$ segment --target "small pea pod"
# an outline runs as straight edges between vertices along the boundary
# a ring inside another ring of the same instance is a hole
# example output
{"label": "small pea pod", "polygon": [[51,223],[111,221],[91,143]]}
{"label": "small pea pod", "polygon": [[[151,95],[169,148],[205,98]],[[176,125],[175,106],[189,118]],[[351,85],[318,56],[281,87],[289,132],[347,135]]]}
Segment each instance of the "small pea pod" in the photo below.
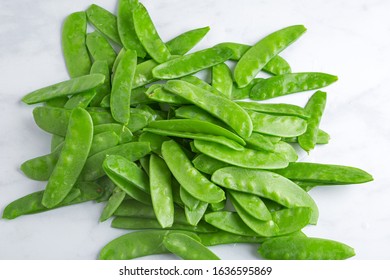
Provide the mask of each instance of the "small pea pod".
{"label": "small pea pod", "polygon": [[228,232],[234,234],[245,236],[260,236],[245,224],[240,217],[236,212],[223,211],[214,212],[206,213],[204,218],[206,222],[219,229],[223,231]]}
{"label": "small pea pod", "polygon": [[257,236],[248,236],[235,234],[223,231],[217,231],[219,232],[203,233],[199,233],[198,235],[200,239],[202,244],[206,246],[213,246],[223,244],[245,243],[252,243],[259,244],[263,242],[267,239],[265,237]]}
{"label": "small pea pod", "polygon": [[161,155],[161,147],[163,143],[164,142],[170,140],[170,138],[165,136],[160,135],[149,132],[148,132],[144,130],[140,136],[139,137],[139,141],[142,142],[149,142],[152,151],[160,155]]}
{"label": "small pea pod", "polygon": [[271,213],[268,210],[266,206],[259,196],[254,195],[252,194],[229,190],[229,195],[234,198],[233,199],[235,203],[236,204],[242,207],[242,209],[250,215],[259,220],[263,221],[267,221],[272,219]]}
{"label": "small pea pod", "polygon": [[236,101],[236,103],[246,110],[277,115],[292,116],[296,116],[304,119],[308,119],[310,115],[305,109],[299,106],[294,105],[290,104],[278,104],[264,103],[252,102]]}
{"label": "small pea pod", "polygon": [[91,108],[92,107],[99,106],[101,102],[105,96],[111,93],[111,68],[109,68],[107,61],[102,61],[98,60],[93,63],[91,69],[91,74],[101,74],[105,76],[105,79],[103,84],[95,88],[96,94],[95,96],[90,103]]}
{"label": "small pea pod", "polygon": [[208,203],[203,201],[199,201],[198,205],[192,209],[186,206],[185,209],[185,213],[188,223],[194,226],[198,225],[198,224],[205,214],[209,204]]}
{"label": "small pea pod", "polygon": [[162,85],[156,84],[157,85],[152,85],[146,92],[147,95],[149,99],[160,103],[165,103],[179,105],[188,104],[192,103],[185,99],[164,89]]}
{"label": "small pea pod", "polygon": [[89,151],[88,157],[92,156],[95,154],[118,145],[120,140],[119,136],[114,132],[112,131],[107,131],[97,134],[95,134],[92,141],[90,152]]}
{"label": "small pea pod", "polygon": [[86,39],[86,43],[88,50],[92,57],[94,61],[106,61],[109,67],[109,69],[112,69],[112,67],[117,55],[114,49],[103,35],[97,31],[93,31],[95,32],[89,33],[87,34]]}
{"label": "small pea pod", "polygon": [[264,79],[262,78],[254,78],[247,86],[240,88],[238,87],[236,83],[233,83],[232,91],[231,95],[231,99],[234,100],[238,100],[249,99],[250,93],[252,89],[254,86],[255,85],[262,80]]}
{"label": "small pea pod", "polygon": [[245,139],[247,148],[257,150],[262,150],[266,151],[271,152],[275,151],[275,144],[271,141],[269,136],[259,133],[253,132],[250,137],[249,137]]}
{"label": "small pea pod", "polygon": [[[318,129],[317,138],[316,144],[325,144],[329,143],[330,137],[330,135],[326,132],[320,129]],[[288,137],[282,139],[286,142],[293,143],[297,143],[298,141],[298,137]]]}
{"label": "small pea pod", "polygon": [[94,133],[95,135],[106,132],[113,132],[119,136],[120,138],[120,143],[123,144],[131,141],[133,137],[133,135],[130,130],[126,127],[122,125],[115,123],[105,123],[107,124],[102,124],[94,126]]}
{"label": "small pea pod", "polygon": [[137,65],[135,71],[133,83],[132,88],[137,88],[148,84],[155,81],[155,79],[153,76],[152,71],[158,64],[155,60],[151,59],[152,60],[147,60]]}
{"label": "small pea pod", "polygon": [[71,96],[65,104],[63,108],[66,109],[73,109],[77,107],[83,108],[85,109],[90,103],[95,96],[96,95],[96,91],[97,90],[93,89]]}
{"label": "small pea pod", "polygon": [[185,81],[198,87],[208,91],[222,97],[225,97],[225,95],[220,91],[213,86],[199,78],[195,76],[191,75],[189,76],[187,76],[180,78],[180,80]]}
{"label": "small pea pod", "polygon": [[230,69],[225,63],[221,63],[212,67],[212,86],[222,93],[229,99],[231,99],[231,96],[233,84],[233,78]]}
{"label": "small pea pod", "polygon": [[215,171],[221,168],[229,166],[229,164],[219,160],[215,159],[204,154],[199,154],[194,158],[192,162],[196,169],[206,174],[212,175]]}
{"label": "small pea pod", "polygon": [[113,192],[106,204],[99,219],[100,223],[101,222],[105,221],[111,217],[123,201],[125,199],[126,193],[119,188],[117,187]]}
{"label": "small pea pod", "polygon": [[271,212],[273,221],[278,225],[279,229],[278,235],[283,235],[290,234],[296,232],[300,230],[309,224],[312,213],[311,209],[307,207],[297,207],[293,208],[289,208],[275,211]]}
{"label": "small pea pod", "polygon": [[206,27],[190,30],[181,34],[167,42],[166,41],[166,46],[172,55],[184,55],[190,50],[209,32],[210,28],[211,27]]}

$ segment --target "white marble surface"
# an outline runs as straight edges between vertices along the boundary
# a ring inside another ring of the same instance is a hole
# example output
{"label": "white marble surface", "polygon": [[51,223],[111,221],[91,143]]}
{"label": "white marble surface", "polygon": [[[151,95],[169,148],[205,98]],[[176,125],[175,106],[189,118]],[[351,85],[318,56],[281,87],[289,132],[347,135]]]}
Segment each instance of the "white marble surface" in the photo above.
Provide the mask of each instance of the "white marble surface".
{"label": "white marble surface", "polygon": [[[205,48],[222,41],[234,41],[252,44],[270,32],[294,24],[304,24],[308,30],[304,36],[282,53],[292,66],[293,71],[321,71],[338,75],[339,81],[327,88],[328,101],[321,127],[330,133],[332,138],[328,145],[319,147],[308,156],[300,154],[305,161],[350,165],[359,167],[373,174],[375,181],[361,185],[316,188],[310,192],[318,204],[320,211],[320,218],[317,226],[308,227],[305,231],[308,235],[339,240],[353,246],[356,251],[356,259],[390,259],[390,175],[389,168],[390,148],[390,86],[389,82],[390,64],[390,1],[384,0],[299,1],[229,0],[168,0],[162,1],[144,0],[162,38],[167,40],[187,30],[208,25],[212,28],[207,37],[195,49]],[[12,201],[31,192],[43,189],[45,184],[27,179],[18,169],[20,164],[27,159],[47,153],[49,149],[50,137],[35,126],[32,116],[32,107],[20,104],[22,95],[39,88],[68,78],[61,52],[60,35],[62,21],[69,13],[87,8],[89,4],[96,3],[112,11],[116,8],[116,0],[80,0],[76,1],[58,0],[0,0],[0,119],[2,135],[0,139],[0,212]],[[110,222],[97,223],[103,204],[87,203],[39,214],[21,217],[11,221],[0,220],[0,259],[95,259],[102,246],[125,231],[110,228]],[[255,245],[230,245],[211,248],[224,259],[258,259]],[[302,93],[274,100],[302,105],[311,93]],[[160,256],[168,259],[172,256]]]}

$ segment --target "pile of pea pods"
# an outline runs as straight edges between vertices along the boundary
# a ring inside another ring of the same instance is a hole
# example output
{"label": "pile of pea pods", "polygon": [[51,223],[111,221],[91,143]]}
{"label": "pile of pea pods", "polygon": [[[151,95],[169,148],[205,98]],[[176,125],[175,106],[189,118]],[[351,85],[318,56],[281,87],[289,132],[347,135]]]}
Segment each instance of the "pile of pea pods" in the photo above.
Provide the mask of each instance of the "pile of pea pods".
{"label": "pile of pea pods", "polygon": [[[254,243],[259,245],[259,257],[270,259],[347,259],[355,254],[353,248],[336,241],[305,236],[301,229],[317,223],[319,211],[308,191],[317,186],[365,183],[374,179],[360,168],[298,161],[298,148],[309,152],[319,145],[329,143],[329,134],[319,128],[326,102],[326,93],[320,90],[312,94],[304,107],[261,101],[294,93],[322,88],[336,81],[338,77],[324,73],[314,72],[292,73],[288,62],[278,54],[299,38],[307,30],[301,25],[290,26],[269,34],[252,46],[231,42],[224,42],[203,50],[187,53],[209,32],[209,26],[188,31],[166,42],[161,39],[145,7],[136,0],[119,0],[116,16],[98,5],[91,5],[87,10],[70,14],[64,22],[62,30],[62,48],[70,79],[29,93],[21,99],[26,104],[43,104],[33,109],[33,117],[38,127],[52,135],[51,150],[49,154],[28,160],[21,165],[21,170],[30,179],[47,182],[45,189],[17,199],[5,208],[2,218],[9,219],[88,201],[105,203],[99,222],[110,220],[113,228],[130,229],[129,233],[98,247],[100,259],[132,259],[148,255],[172,253],[182,259],[220,259],[208,247],[220,244]],[[208,71],[211,81],[199,78],[198,71]],[[269,78],[258,78],[259,72],[266,72]],[[87,24],[96,29],[87,34]]]}

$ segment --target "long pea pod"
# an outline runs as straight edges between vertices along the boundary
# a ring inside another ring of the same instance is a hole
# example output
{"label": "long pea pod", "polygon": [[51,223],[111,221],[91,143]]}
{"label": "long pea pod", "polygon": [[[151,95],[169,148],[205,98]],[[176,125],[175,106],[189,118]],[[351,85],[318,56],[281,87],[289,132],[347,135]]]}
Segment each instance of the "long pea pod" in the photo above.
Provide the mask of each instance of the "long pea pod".
{"label": "long pea pod", "polygon": [[146,93],[149,99],[150,99],[154,101],[164,103],[173,104],[177,105],[190,104],[191,102],[169,91],[164,89],[162,85],[156,84],[158,85],[153,85],[148,89]]}
{"label": "long pea pod", "polygon": [[255,85],[262,80],[264,79],[262,78],[254,78],[249,84],[244,87],[240,88],[238,86],[236,83],[233,83],[231,95],[231,99],[234,100],[240,100],[249,99],[250,97],[250,93],[252,89],[254,86]]}
{"label": "long pea pod", "polygon": [[186,208],[190,209],[191,210],[195,209],[199,204],[200,202],[201,201],[195,198],[191,195],[182,187],[180,187],[180,193],[179,191],[180,197],[181,199]]}
{"label": "long pea pod", "polygon": [[181,106],[175,110],[175,118],[194,119],[204,121],[217,125],[221,127],[225,127],[226,125],[221,121],[202,109],[197,106],[193,105],[183,105],[185,106]]}
{"label": "long pea pod", "polygon": [[212,86],[227,97],[229,99],[231,99],[231,96],[233,84],[233,79],[232,74],[229,67],[224,63],[221,63],[216,65],[212,67]]}
{"label": "long pea pod", "polygon": [[[318,129],[317,137],[316,142],[316,144],[326,144],[328,143],[330,139],[330,135],[326,132],[320,129]],[[297,143],[298,141],[298,137],[288,137],[282,139],[286,142],[293,143]]]}
{"label": "long pea pod", "polygon": [[275,151],[275,144],[271,141],[269,136],[261,134],[262,133],[252,132],[251,136],[247,138],[245,138],[246,143],[246,147],[250,149],[261,150],[272,152]]}
{"label": "long pea pod", "polygon": [[311,208],[305,207],[296,207],[292,208],[288,208],[280,210],[274,211],[271,213],[273,221],[278,225],[279,230],[278,235],[283,235],[290,234],[296,232],[300,230],[309,224],[311,218],[312,212]]}
{"label": "long pea pod", "polygon": [[112,69],[112,67],[117,55],[114,49],[103,35],[97,31],[93,31],[95,32],[89,33],[87,34],[86,39],[86,43],[88,50],[92,57],[94,61],[98,61],[102,60],[107,62],[109,69]]}
{"label": "long pea pod", "polygon": [[192,160],[192,162],[196,169],[206,174],[212,175],[215,171],[221,168],[229,166],[229,164],[219,160],[215,159],[204,154],[200,153]]}
{"label": "long pea pod", "polygon": [[308,119],[310,115],[305,109],[299,106],[294,105],[290,104],[284,104],[282,103],[278,104],[266,103],[250,102],[240,101],[236,101],[236,103],[246,110],[249,110],[257,112],[272,114],[278,115],[293,116],[302,117],[300,118]]}
{"label": "long pea pod", "polygon": [[99,106],[101,102],[106,95],[110,94],[111,90],[111,68],[109,68],[107,61],[102,61],[98,60],[93,63],[91,69],[91,74],[101,74],[105,76],[104,83],[101,85],[95,88],[96,94],[90,103],[90,106],[95,107],[95,106]]}
{"label": "long pea pod", "polygon": [[137,88],[148,84],[156,80],[153,76],[152,71],[158,64],[155,60],[151,59],[143,62],[137,65],[135,71],[134,78],[132,86],[133,88]]}
{"label": "long pea pod", "polygon": [[97,90],[93,89],[74,95],[67,100],[63,107],[65,109],[73,109],[77,107],[83,108],[85,109],[90,103],[95,96],[96,95],[96,91]]}
{"label": "long pea pod", "polygon": [[272,217],[266,206],[259,196],[247,193],[235,191],[233,190],[229,190],[228,192],[231,197],[233,197],[235,204],[241,206],[243,210],[249,214],[250,215],[259,220],[264,221],[272,220]]}
{"label": "long pea pod", "polygon": [[206,212],[207,209],[209,204],[208,203],[203,201],[199,201],[198,205],[192,209],[186,206],[185,208],[185,212],[186,218],[189,224],[196,226],[201,220]]}
{"label": "long pea pod", "polygon": [[142,130],[144,131],[140,134],[139,139],[140,142],[149,142],[150,144],[151,149],[153,152],[158,154],[161,155],[161,147],[164,141],[172,140],[168,137],[164,136],[157,134],[156,134]]}
{"label": "long pea pod", "polygon": [[126,197],[126,193],[119,188],[117,187],[113,192],[106,204],[103,210],[99,219],[100,223],[101,222],[105,221],[111,217],[118,208],[125,198]]}
{"label": "long pea pod", "polygon": [[185,76],[181,78],[180,79],[180,80],[185,81],[198,87],[208,91],[222,97],[225,97],[225,95],[220,91],[205,81],[193,75],[189,75],[191,76]]}
{"label": "long pea pod", "polygon": [[208,27],[199,28],[187,31],[181,34],[167,42],[165,44],[168,49],[172,55],[184,55],[190,50],[209,32],[210,28],[210,27],[206,26]]}
{"label": "long pea pod", "polygon": [[231,233],[223,231],[216,231],[218,232],[204,233],[199,233],[198,235],[200,239],[202,244],[206,246],[213,246],[222,244],[243,243],[254,243],[258,244],[263,242],[263,241],[267,239],[265,237],[257,236],[248,236],[236,234]]}
{"label": "long pea pod", "polygon": [[223,231],[228,232],[234,234],[245,236],[260,236],[245,224],[236,212],[224,211],[219,211],[215,212],[206,213],[204,218],[206,222],[215,227]]}

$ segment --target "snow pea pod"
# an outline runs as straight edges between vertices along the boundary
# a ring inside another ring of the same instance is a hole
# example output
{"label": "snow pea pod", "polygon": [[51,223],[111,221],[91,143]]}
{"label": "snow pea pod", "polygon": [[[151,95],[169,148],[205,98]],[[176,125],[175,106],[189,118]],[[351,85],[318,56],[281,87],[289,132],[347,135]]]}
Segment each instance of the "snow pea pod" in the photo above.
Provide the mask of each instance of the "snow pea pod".
{"label": "snow pea pod", "polygon": [[96,90],[94,89],[79,93],[69,98],[67,102],[65,103],[63,108],[66,109],[73,109],[77,107],[83,108],[85,109],[90,103],[95,96],[96,94]]}
{"label": "snow pea pod", "polygon": [[277,175],[276,173],[262,170],[254,170],[236,167],[225,167],[214,172],[211,179],[215,183],[226,188],[249,193],[257,195],[274,201],[289,208],[296,207],[308,207],[312,210],[312,214],[310,222],[315,224],[318,219],[318,209],[313,199],[303,190],[297,185],[286,178]]}
{"label": "snow pea pod", "polygon": [[250,98],[254,100],[264,100],[299,92],[321,88],[329,85],[338,80],[337,76],[332,75],[324,73],[316,72],[302,72],[300,73],[290,73],[282,75],[272,77],[261,81],[254,86],[251,90],[250,94]]}
{"label": "snow pea pod", "polygon": [[236,101],[236,103],[246,110],[249,110],[257,112],[272,114],[279,115],[292,116],[296,116],[304,119],[308,119],[309,117],[309,113],[303,108],[302,107],[290,104],[278,104],[251,102],[240,101]]}
{"label": "snow pea pod", "polygon": [[310,182],[317,183],[323,185],[332,185],[355,184],[363,183],[368,182],[373,180],[373,177],[368,173],[358,168],[340,165],[324,164],[304,162],[298,162],[294,163],[290,163],[288,167],[282,169],[274,170],[274,172],[279,174],[291,180],[296,180],[304,182]]}
{"label": "snow pea pod", "polygon": [[274,211],[271,213],[273,221],[278,225],[279,229],[278,235],[283,235],[290,234],[296,232],[300,230],[309,224],[312,213],[311,209],[307,207],[293,207],[295,208],[290,208]]}
{"label": "snow pea pod", "polygon": [[159,65],[153,69],[153,76],[158,79],[171,79],[178,78],[192,74],[226,61],[231,57],[232,53],[231,49],[220,47],[213,47],[199,51],[176,58],[165,62]]}
{"label": "snow pea pod", "polygon": [[97,30],[93,32],[86,35],[86,43],[88,50],[92,57],[94,61],[106,61],[109,67],[109,69],[112,69],[113,64],[117,56],[116,52],[104,36],[100,34]]}
{"label": "snow pea pod", "polygon": [[51,146],[50,150],[52,154],[60,144],[62,144],[65,138],[66,137],[56,135],[52,135],[51,142]]}
{"label": "snow pea pod", "polygon": [[155,60],[151,59],[143,62],[137,65],[135,71],[133,83],[132,88],[137,88],[141,86],[146,85],[150,83],[155,81],[155,79],[153,76],[152,71],[158,64]]}
{"label": "snow pea pod", "polygon": [[187,105],[179,107],[175,111],[175,118],[194,119],[204,121],[217,125],[221,127],[225,127],[226,125],[221,121],[202,109],[197,106],[193,105]]}
{"label": "snow pea pod", "polygon": [[110,105],[111,113],[113,117],[117,122],[125,124],[129,123],[130,115],[130,105],[132,84],[134,76],[136,65],[136,52],[132,50],[127,50],[124,54],[117,67],[113,80],[112,85],[112,89],[110,99]]}
{"label": "snow pea pod", "polygon": [[26,95],[22,99],[22,101],[27,104],[34,104],[46,101],[58,97],[72,95],[87,91],[95,88],[103,84],[105,76],[101,74],[88,74],[83,76],[78,77],[55,84],[36,90]]}
{"label": "snow pea pod", "polygon": [[219,260],[220,258],[207,248],[198,241],[187,235],[180,233],[169,233],[164,237],[163,241],[163,245],[172,253],[176,255],[185,260]]}
{"label": "snow pea pod", "polygon": [[99,219],[100,223],[101,222],[105,221],[111,217],[126,197],[126,193],[119,188],[117,187],[113,192],[106,204]]}
{"label": "snow pea pod", "polygon": [[107,61],[103,61],[97,60],[92,65],[90,74],[101,74],[105,76],[105,79],[103,84],[95,88],[96,94],[95,96],[90,103],[90,106],[95,107],[95,106],[99,106],[103,98],[111,92],[111,78],[110,80],[111,74],[111,68],[109,68]]}
{"label": "snow pea pod", "polygon": [[262,80],[264,79],[262,78],[254,78],[247,86],[240,88],[238,87],[236,83],[233,83],[232,91],[231,95],[231,99],[234,100],[249,99],[250,93],[255,84],[256,84]]}
{"label": "snow pea pod", "polygon": [[135,50],[138,57],[144,58],[146,56],[146,52],[139,39],[136,33],[133,18],[133,14],[136,9],[139,5],[138,0],[118,0],[118,12],[117,25],[119,36],[123,45],[126,50]]}
{"label": "snow pea pod", "polygon": [[46,186],[42,200],[42,204],[46,207],[51,208],[59,204],[66,196],[73,187],[77,180],[83,168],[88,156],[91,147],[93,136],[93,122],[88,112],[81,108],[74,108],[71,113],[68,126],[64,144],[57,163],[52,173]]}
{"label": "snow pea pod", "polygon": [[115,132],[111,131],[107,131],[97,134],[95,134],[93,138],[90,150],[88,157],[92,156],[97,153],[115,146],[119,144],[120,139],[118,135]]}
{"label": "snow pea pod", "polygon": [[190,207],[185,206],[185,212],[186,218],[189,224],[196,226],[200,221],[203,217],[207,209],[209,204],[208,203],[203,201],[199,201],[198,205],[192,209],[188,208]]}
{"label": "snow pea pod", "polygon": [[231,96],[233,84],[233,78],[230,69],[225,63],[221,63],[216,65],[212,67],[212,86],[222,93],[226,98],[231,99]]}
{"label": "snow pea pod", "polygon": [[290,162],[294,162],[298,160],[298,155],[295,149],[289,144],[283,141],[281,141],[277,143],[276,142],[274,152],[283,155],[286,159],[286,160]]}
{"label": "snow pea pod", "polygon": [[159,102],[164,103],[179,105],[188,104],[192,103],[183,98],[164,89],[161,85],[157,84],[152,86],[148,89],[146,93],[149,99]]}
{"label": "snow pea pod", "polygon": [[288,163],[287,159],[283,155],[276,153],[249,149],[245,148],[241,151],[237,151],[220,144],[207,141],[199,140],[194,140],[195,147],[201,152],[211,157],[229,164],[248,168],[257,169],[273,169],[282,168],[281,166],[287,167]]}
{"label": "snow pea pod", "polygon": [[86,38],[87,20],[85,12],[76,12],[69,15],[65,20],[63,24],[62,31],[62,46],[65,62],[69,75],[73,78],[81,76],[86,75],[90,72],[91,64],[86,44]]}
{"label": "snow pea pod", "polygon": [[218,118],[235,130],[240,137],[249,137],[252,132],[252,122],[247,112],[232,101],[209,92],[184,81],[174,80],[176,81],[168,81],[164,88],[182,97]]}
{"label": "snow pea pod", "polygon": [[[326,132],[320,129],[319,128],[317,135],[316,145],[317,144],[326,144],[328,143],[330,139],[330,135]],[[298,137],[286,137],[288,138],[283,138],[283,141],[291,143],[297,143],[298,141]]]}
{"label": "snow pea pod", "polygon": [[288,236],[284,237],[281,237],[269,239],[262,243],[258,251],[261,255],[267,259],[300,260],[340,260],[349,258],[355,255],[354,249],[345,244],[331,240],[317,238],[299,237]]}
{"label": "snow pea pod", "polygon": [[200,200],[210,203],[214,203],[219,202],[225,199],[225,195],[223,190],[217,186],[212,183],[198,171],[194,168],[192,164],[186,155],[178,144],[172,140],[163,143],[162,148],[162,154],[169,168],[174,176],[183,188],[185,188],[191,195]]}
{"label": "snow pea pod", "polygon": [[217,231],[219,232],[203,233],[199,233],[198,235],[200,239],[202,244],[206,246],[213,246],[222,244],[243,243],[254,243],[259,244],[263,242],[267,239],[265,237],[257,236],[248,236],[235,234],[223,231]]}
{"label": "snow pea pod", "polygon": [[189,76],[187,76],[180,78],[180,80],[185,81],[198,87],[208,91],[222,97],[225,97],[225,95],[217,89],[211,85],[199,78],[195,76],[191,75]]}
{"label": "snow pea pod", "polygon": [[223,231],[228,232],[234,234],[245,236],[260,236],[245,224],[236,212],[222,211],[217,212],[212,212],[205,214],[204,218],[206,222],[219,229]]}
{"label": "snow pea pod", "polygon": [[184,55],[190,50],[209,32],[210,28],[211,27],[206,27],[190,30],[181,34],[167,42],[165,44],[169,51],[172,55]]}
{"label": "snow pea pod", "polygon": [[170,140],[170,138],[168,137],[156,134],[143,130],[142,134],[139,137],[139,141],[142,142],[149,142],[152,151],[160,155],[161,155],[161,147],[163,142]]}
{"label": "snow pea pod", "polygon": [[247,193],[235,191],[233,190],[229,190],[228,192],[229,194],[233,199],[236,205],[238,205],[247,213],[257,219],[263,221],[267,221],[272,220],[272,217],[266,206],[259,196]]}
{"label": "snow pea pod", "polygon": [[229,166],[229,164],[219,160],[215,159],[204,154],[199,154],[194,158],[192,162],[196,169],[206,174],[212,175],[215,171],[221,168]]}
{"label": "snow pea pod", "polygon": [[185,206],[186,207],[187,207],[191,210],[195,209],[199,204],[200,202],[201,201],[195,198],[191,195],[182,187],[180,187],[180,197]]}
{"label": "snow pea pod", "polygon": [[238,62],[234,71],[234,78],[239,87],[243,87],[249,84],[264,66],[275,56],[300,37],[306,30],[305,26],[299,25],[287,27],[272,33],[259,41],[247,51],[243,55]]}
{"label": "snow pea pod", "polygon": [[158,63],[162,63],[170,59],[171,54],[170,54],[169,50],[161,39],[147,10],[140,2],[133,12],[133,18],[134,28],[137,36],[142,45],[148,54]]}
{"label": "snow pea pod", "polygon": [[133,136],[130,130],[126,127],[122,125],[115,123],[109,123],[105,124],[102,124],[94,126],[94,134],[96,135],[105,132],[113,132],[117,134],[120,138],[120,142],[121,144],[129,142],[132,140]]}
{"label": "snow pea pod", "polygon": [[149,121],[147,116],[143,114],[133,113],[131,113],[130,116],[130,120],[128,124],[125,126],[133,133],[134,133],[140,130],[145,127],[149,124]]}
{"label": "snow pea pod", "polygon": [[269,137],[260,133],[252,132],[251,136],[245,139],[246,143],[246,147],[251,149],[258,150],[262,150],[266,151],[271,152],[275,151],[275,145],[269,138]]}

